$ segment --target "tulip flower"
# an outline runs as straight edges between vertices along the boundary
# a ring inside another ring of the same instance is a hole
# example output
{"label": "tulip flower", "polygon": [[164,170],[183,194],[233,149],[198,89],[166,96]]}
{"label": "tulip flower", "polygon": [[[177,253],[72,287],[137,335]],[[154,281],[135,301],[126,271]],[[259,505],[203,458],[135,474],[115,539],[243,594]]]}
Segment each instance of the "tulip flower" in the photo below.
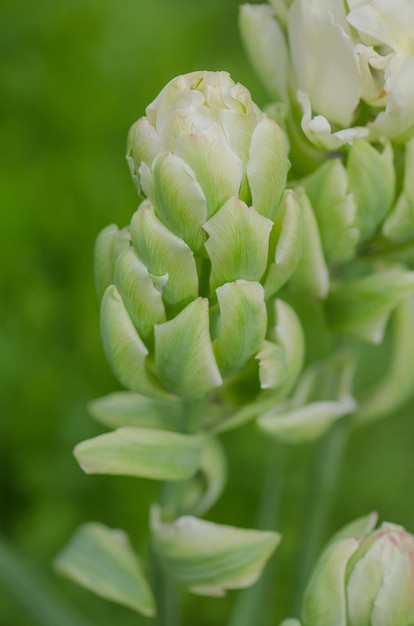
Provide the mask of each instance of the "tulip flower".
{"label": "tulip flower", "polygon": [[[414,536],[410,534],[402,527],[391,523],[384,523],[376,530],[372,530],[376,522],[376,514],[372,514],[350,524],[339,532],[329,543],[319,560],[304,595],[301,620],[302,626],[331,626],[336,623],[345,626],[410,626],[414,621]],[[287,626],[289,620],[284,622],[282,626]]]}
{"label": "tulip flower", "polygon": [[197,399],[220,387],[227,376],[234,376],[256,361],[257,388],[277,388],[290,376],[275,375],[285,357],[282,348],[271,340],[266,301],[271,300],[294,271],[302,251],[301,210],[294,192],[285,192],[288,163],[285,137],[278,125],[259,110],[244,87],[233,82],[226,72],[194,72],[171,81],[147,108],[146,115],[134,124],[129,133],[127,158],[137,187],[144,199],[125,230],[109,225],[98,237],[95,257],[96,283],[102,299],[101,325],[105,351],[114,372],[122,384],[130,390],[153,397],[172,395]]}
{"label": "tulip flower", "polygon": [[[340,0],[295,0],[291,3],[272,0],[272,9],[266,5],[243,5],[241,13],[241,31],[246,47],[256,69],[273,97],[294,108],[298,101],[302,110],[301,128],[309,140],[320,148],[334,150],[358,137],[367,137],[371,140],[390,139],[403,142],[414,133],[414,7],[410,0],[401,0],[391,3],[384,0],[350,0],[347,5]],[[362,102],[369,106],[360,107]],[[289,95],[293,102],[289,104]]]}

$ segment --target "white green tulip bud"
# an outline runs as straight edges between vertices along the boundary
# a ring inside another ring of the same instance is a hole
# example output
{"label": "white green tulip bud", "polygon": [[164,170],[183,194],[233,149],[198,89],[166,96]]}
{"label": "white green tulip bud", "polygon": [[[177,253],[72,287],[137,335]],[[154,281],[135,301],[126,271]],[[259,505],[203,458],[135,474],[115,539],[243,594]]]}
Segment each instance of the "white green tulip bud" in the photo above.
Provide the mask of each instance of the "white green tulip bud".
{"label": "white green tulip bud", "polygon": [[[282,347],[271,341],[267,303],[290,278],[300,263],[303,246],[302,208],[295,194],[285,189],[288,166],[286,139],[278,125],[259,110],[244,87],[233,82],[226,72],[196,72],[173,79],[147,108],[146,113],[131,129],[128,141],[128,158],[133,176],[145,198],[132,218],[129,227],[120,231],[114,225],[105,229],[98,238],[95,252],[96,282],[102,298],[101,325],[105,350],[109,363],[120,382],[139,397],[147,395],[162,403],[163,397],[179,396],[192,399],[200,398],[220,387],[225,379],[252,370],[257,390],[278,388],[285,377],[282,371],[286,356]],[[327,291],[318,285],[315,292]]]}
{"label": "white green tulip bud", "polygon": [[[240,21],[241,31],[250,60],[271,96],[286,103],[290,92],[292,111],[299,103],[302,110],[302,130],[309,140],[320,148],[335,150],[357,138],[366,137],[374,141],[389,139],[404,141],[414,133],[414,41],[412,35],[414,28],[414,8],[411,0],[388,2],[381,0],[352,0],[347,3],[337,0],[295,0],[291,3],[280,0],[269,0],[269,5],[242,5]],[[365,111],[361,116],[360,102],[365,103]]]}
{"label": "white green tulip bud", "polygon": [[329,544],[318,561],[304,596],[302,608],[302,626],[331,626],[336,623],[345,626],[411,626],[414,622],[414,568],[414,537],[398,525],[385,523],[377,530],[372,530],[377,516],[374,514],[351,524],[340,532]]}

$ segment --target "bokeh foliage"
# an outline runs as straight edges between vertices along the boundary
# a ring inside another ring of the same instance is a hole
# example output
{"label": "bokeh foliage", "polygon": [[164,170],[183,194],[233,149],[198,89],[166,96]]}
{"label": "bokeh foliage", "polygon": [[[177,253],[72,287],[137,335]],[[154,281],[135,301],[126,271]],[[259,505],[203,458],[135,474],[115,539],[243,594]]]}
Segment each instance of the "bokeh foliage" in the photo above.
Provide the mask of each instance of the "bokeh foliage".
{"label": "bokeh foliage", "polygon": [[[92,249],[97,232],[115,217],[122,227],[137,207],[137,197],[124,158],[127,130],[167,81],[175,75],[199,69],[225,69],[249,88],[259,105],[265,104],[265,96],[246,61],[237,32],[237,0],[196,2],[189,0],[45,0],[34,4],[25,0],[3,0],[0,6],[0,261],[0,529],[36,567],[53,581],[54,586],[95,624],[124,626],[150,623],[125,609],[106,603],[56,577],[50,567],[54,556],[77,525],[90,519],[127,529],[137,549],[145,544],[148,504],[157,497],[157,485],[140,479],[83,476],[70,452],[79,441],[103,432],[88,416],[85,403],[118,388],[106,364],[99,337],[98,308],[92,278]],[[329,533],[359,515],[377,508],[381,518],[397,521],[414,532],[414,510],[411,496],[414,471],[414,403],[399,414],[352,434]],[[223,436],[230,460],[230,486],[212,514],[221,523],[253,526],[265,460],[263,450],[270,445],[253,425]],[[300,446],[290,454],[281,531],[284,537],[280,550],[283,564],[294,572],[293,556],[300,525],[307,520],[303,509],[304,471],[314,453],[309,446]],[[184,597],[183,626],[224,624],[234,597],[233,592],[224,600]],[[0,586],[0,623],[6,626],[29,626],[34,622]],[[368,380],[387,362],[387,345],[366,351],[361,365]],[[312,328],[309,356],[323,354],[323,339],[318,333],[318,322],[310,304],[301,314],[306,327]],[[280,581],[278,595],[282,605],[288,602],[288,579]],[[276,623],[281,614],[269,615],[269,624]]]}

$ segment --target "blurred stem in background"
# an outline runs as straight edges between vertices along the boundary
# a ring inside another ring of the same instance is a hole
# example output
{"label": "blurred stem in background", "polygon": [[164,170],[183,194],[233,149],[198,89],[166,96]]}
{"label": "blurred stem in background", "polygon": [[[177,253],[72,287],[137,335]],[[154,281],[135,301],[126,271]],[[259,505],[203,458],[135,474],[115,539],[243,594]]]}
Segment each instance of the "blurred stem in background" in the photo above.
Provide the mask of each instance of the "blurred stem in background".
{"label": "blurred stem in background", "polygon": [[291,605],[291,614],[299,616],[304,591],[307,585],[313,568],[326,537],[326,533],[331,517],[334,505],[345,452],[350,430],[349,419],[345,418],[334,425],[328,433],[319,441],[315,444],[304,497],[303,523],[300,535],[301,541],[299,545],[295,579],[292,589],[293,593]]}
{"label": "blurred stem in background", "polygon": [[[256,527],[261,530],[278,530],[281,514],[287,468],[289,447],[277,442],[271,441],[263,484],[257,519]],[[271,591],[277,588],[278,578],[278,569],[279,553],[277,552],[268,562],[259,580],[251,587],[239,593],[229,622],[228,626],[250,626],[254,624],[262,624],[269,613],[274,595]]]}
{"label": "blurred stem in background", "polygon": [[49,584],[14,547],[4,537],[0,537],[0,580],[2,584],[24,609],[34,622],[40,626],[92,626],[90,622],[80,615],[65,601],[61,598]]}

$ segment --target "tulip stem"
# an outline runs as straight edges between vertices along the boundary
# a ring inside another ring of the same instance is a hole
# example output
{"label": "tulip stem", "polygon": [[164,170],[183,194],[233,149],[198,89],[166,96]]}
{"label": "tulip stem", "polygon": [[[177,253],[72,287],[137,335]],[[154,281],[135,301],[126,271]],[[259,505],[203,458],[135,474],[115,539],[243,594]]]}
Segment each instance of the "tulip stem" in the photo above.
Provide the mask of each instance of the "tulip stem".
{"label": "tulip stem", "polygon": [[[277,566],[277,552],[267,563],[258,581],[251,587],[239,593],[228,626],[251,626],[255,624],[262,624],[271,611],[269,606],[274,596],[273,590],[276,586]],[[288,448],[272,441],[270,447],[259,506],[257,521],[257,529],[262,530],[275,530],[279,523],[282,495],[283,497],[284,481],[288,456]]]}
{"label": "tulip stem", "polygon": [[297,575],[292,606],[292,613],[299,617],[300,609],[305,588],[309,581],[310,575],[326,536],[327,529],[335,500],[345,450],[350,430],[349,419],[343,418],[315,445],[304,502],[304,515],[302,533],[302,539],[299,549],[297,569]]}
{"label": "tulip stem", "polygon": [[[156,622],[158,626],[179,626],[179,611],[176,585],[153,548],[153,564],[155,584],[155,592],[157,600],[157,615]],[[159,499],[165,519],[172,520],[185,513],[184,507],[186,490],[188,485],[188,480],[182,481],[167,481],[163,483]],[[204,398],[199,400],[184,399],[182,415],[178,430],[182,433],[199,433],[204,414],[206,402]]]}

